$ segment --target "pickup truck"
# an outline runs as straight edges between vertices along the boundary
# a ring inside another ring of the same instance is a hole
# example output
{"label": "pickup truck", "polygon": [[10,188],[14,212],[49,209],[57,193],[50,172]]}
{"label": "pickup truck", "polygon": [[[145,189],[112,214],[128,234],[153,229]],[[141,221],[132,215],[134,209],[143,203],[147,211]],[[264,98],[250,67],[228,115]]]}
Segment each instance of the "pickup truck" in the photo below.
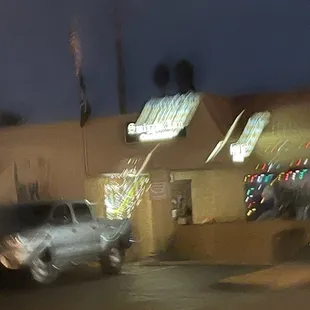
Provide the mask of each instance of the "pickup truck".
{"label": "pickup truck", "polygon": [[56,280],[60,273],[73,266],[97,261],[100,263],[102,272],[110,274],[116,274],[120,272],[123,263],[125,252],[132,244],[130,220],[111,220],[95,218],[91,205],[88,201],[66,201],[62,200],[46,202],[39,201],[0,207],[0,262],[6,269],[22,269],[27,268],[30,272],[32,279],[41,284],[47,284]]}

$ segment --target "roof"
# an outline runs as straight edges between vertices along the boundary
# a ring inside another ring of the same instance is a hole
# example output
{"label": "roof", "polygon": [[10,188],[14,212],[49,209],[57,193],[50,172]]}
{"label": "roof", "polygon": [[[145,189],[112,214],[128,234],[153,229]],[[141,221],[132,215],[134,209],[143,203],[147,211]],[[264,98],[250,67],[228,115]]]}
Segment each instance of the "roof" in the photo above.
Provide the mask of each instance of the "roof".
{"label": "roof", "polygon": [[155,125],[153,124],[168,125],[168,126],[172,123],[176,123],[180,125],[180,132],[184,127],[188,126],[194,115],[200,102],[201,98],[200,94],[189,92],[189,93],[181,95],[178,94],[174,96],[168,96],[161,98],[150,99],[145,105],[141,113],[136,122],[136,125]]}

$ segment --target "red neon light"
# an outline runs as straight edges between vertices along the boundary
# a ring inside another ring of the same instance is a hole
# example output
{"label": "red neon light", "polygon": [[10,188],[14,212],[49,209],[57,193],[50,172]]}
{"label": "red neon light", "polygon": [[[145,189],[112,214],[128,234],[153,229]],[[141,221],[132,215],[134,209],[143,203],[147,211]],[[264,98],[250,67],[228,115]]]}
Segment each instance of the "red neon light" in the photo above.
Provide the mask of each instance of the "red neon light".
{"label": "red neon light", "polygon": [[263,164],[262,170],[266,170],[265,169],[267,165],[265,164]]}
{"label": "red neon light", "polygon": [[301,162],[301,159],[299,159],[296,164],[296,166],[299,166]]}
{"label": "red neon light", "polygon": [[305,148],[309,148],[310,146],[310,141],[306,144]]}

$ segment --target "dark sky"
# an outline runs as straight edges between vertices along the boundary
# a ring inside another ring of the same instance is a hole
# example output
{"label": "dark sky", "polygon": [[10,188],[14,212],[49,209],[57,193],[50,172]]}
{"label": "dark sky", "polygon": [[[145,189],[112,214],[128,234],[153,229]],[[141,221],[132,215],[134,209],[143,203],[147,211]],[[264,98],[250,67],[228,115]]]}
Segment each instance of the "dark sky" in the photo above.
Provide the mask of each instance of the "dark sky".
{"label": "dark sky", "polygon": [[[0,66],[2,70],[0,89],[1,99],[0,108],[13,110],[19,112],[31,123],[51,122],[79,118],[79,104],[76,81],[73,72],[73,63],[68,47],[69,25],[74,16],[80,20],[79,29],[84,57],[84,69],[89,98],[95,116],[118,114],[116,82],[114,15],[113,4],[118,3],[124,31],[123,36],[128,108],[130,112],[139,111],[143,104],[148,98],[157,94],[151,79],[151,72],[155,64],[163,60],[172,66],[179,58],[187,57],[194,63],[196,70],[196,88],[201,91],[230,95],[274,91],[290,90],[310,85],[310,0],[125,0],[1,0],[0,11]],[[170,92],[175,93],[177,89],[171,84]]]}

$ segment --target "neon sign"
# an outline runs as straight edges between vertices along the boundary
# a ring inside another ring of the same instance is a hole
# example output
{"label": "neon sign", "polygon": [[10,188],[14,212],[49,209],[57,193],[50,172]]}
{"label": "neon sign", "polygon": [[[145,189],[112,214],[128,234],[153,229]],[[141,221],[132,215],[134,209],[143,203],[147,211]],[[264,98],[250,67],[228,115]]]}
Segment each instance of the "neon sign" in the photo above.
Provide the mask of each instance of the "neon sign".
{"label": "neon sign", "polygon": [[149,124],[137,125],[134,123],[129,123],[127,127],[128,133],[130,135],[147,133],[151,134],[166,131],[164,132],[171,131],[178,131],[182,129],[183,129],[183,124],[180,122],[168,122],[170,123],[153,124]]}
{"label": "neon sign", "polygon": [[139,117],[136,122],[127,124],[126,131],[126,143],[135,142],[140,142],[168,140],[176,137],[185,136],[185,128],[189,125],[191,120],[197,109],[200,102],[200,95],[195,93],[190,92],[182,95],[169,96],[161,98],[155,98],[147,101]]}
{"label": "neon sign", "polygon": [[134,123],[130,123],[127,125],[126,140],[128,142],[147,142],[154,141],[167,140],[172,139],[179,136],[184,136],[185,134],[182,123],[174,122],[162,124],[148,124],[138,125]]}

